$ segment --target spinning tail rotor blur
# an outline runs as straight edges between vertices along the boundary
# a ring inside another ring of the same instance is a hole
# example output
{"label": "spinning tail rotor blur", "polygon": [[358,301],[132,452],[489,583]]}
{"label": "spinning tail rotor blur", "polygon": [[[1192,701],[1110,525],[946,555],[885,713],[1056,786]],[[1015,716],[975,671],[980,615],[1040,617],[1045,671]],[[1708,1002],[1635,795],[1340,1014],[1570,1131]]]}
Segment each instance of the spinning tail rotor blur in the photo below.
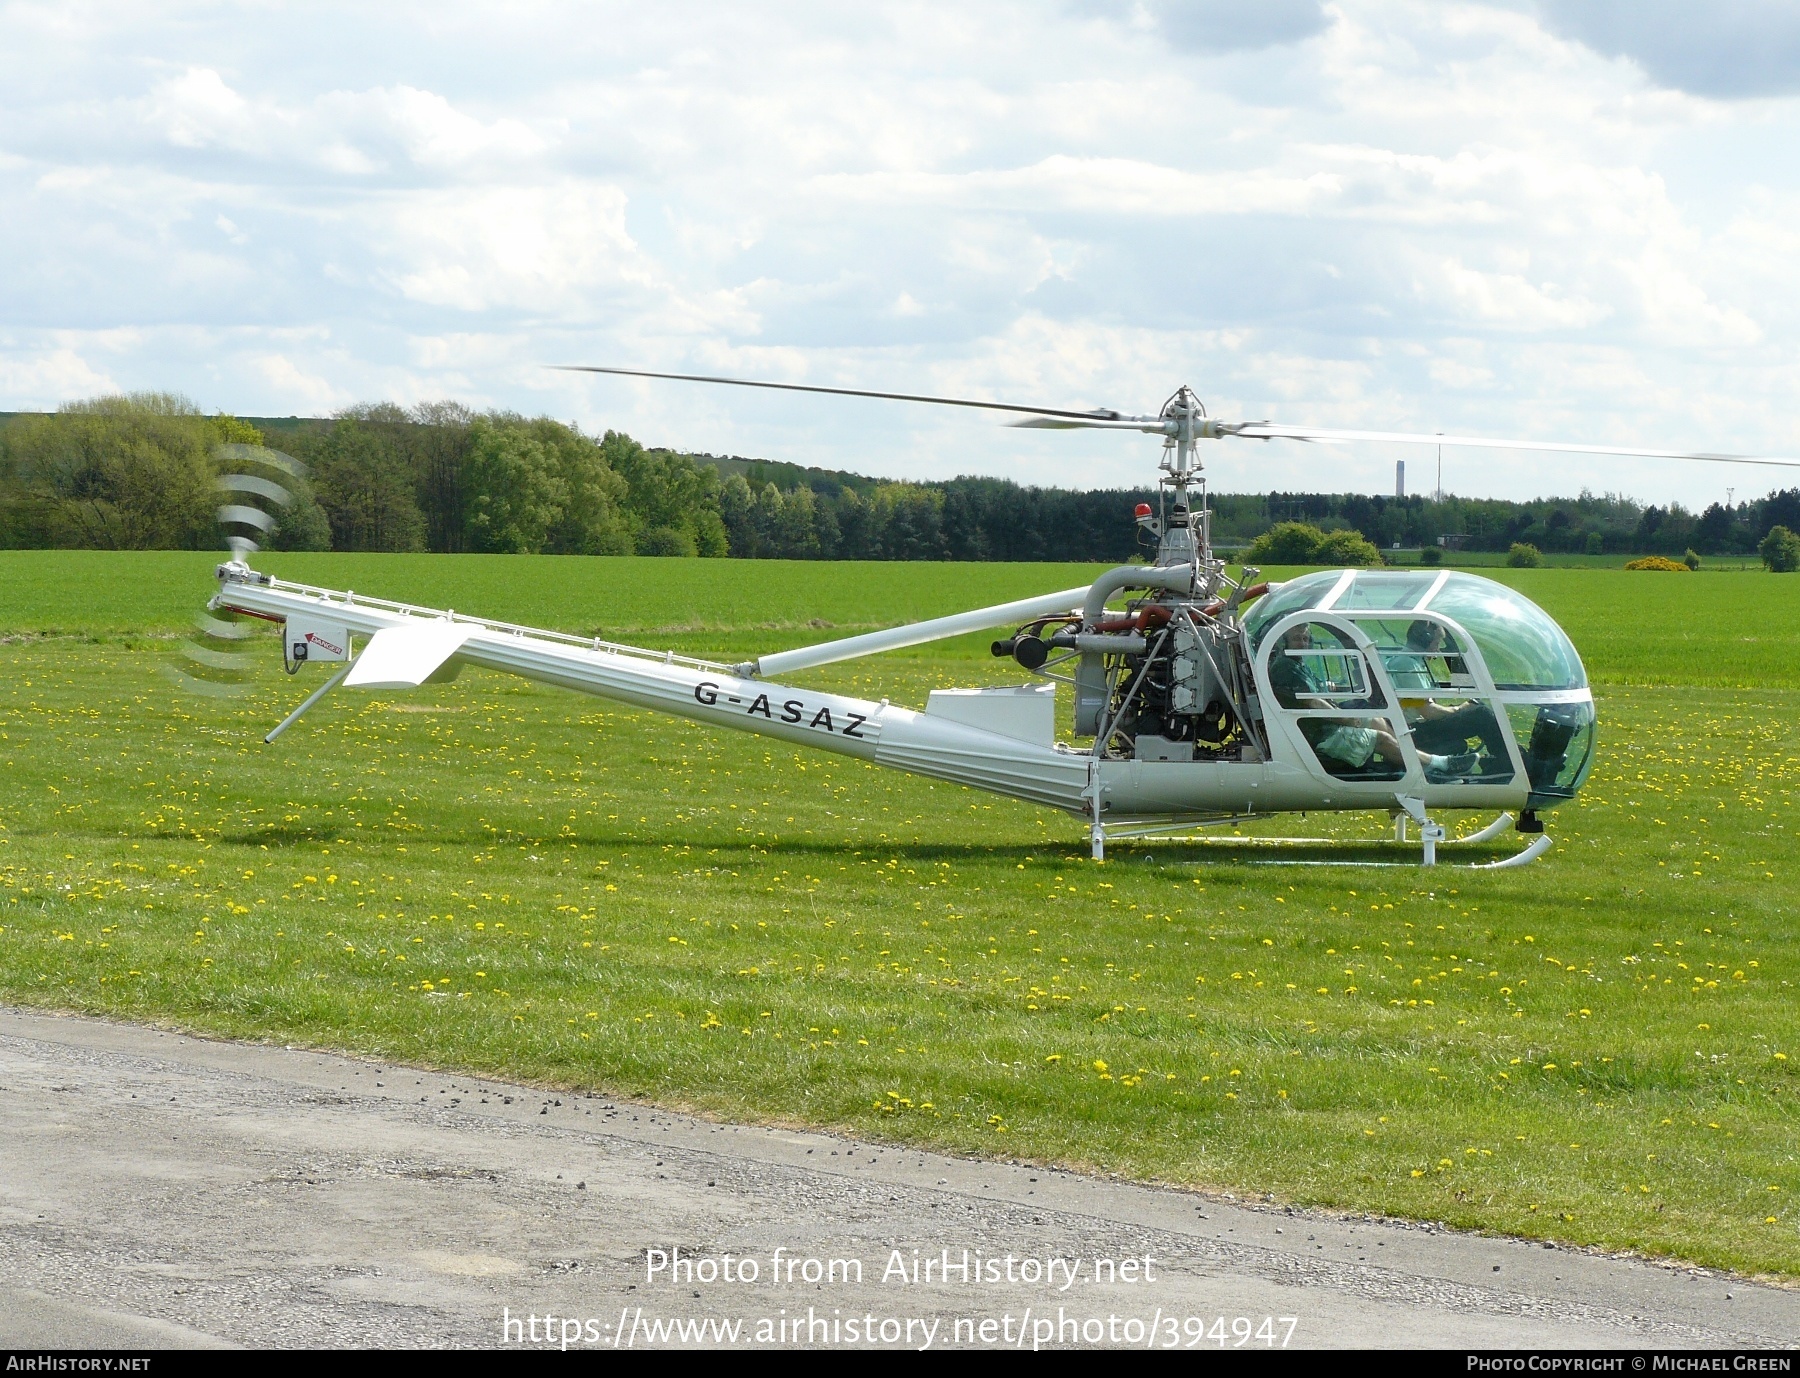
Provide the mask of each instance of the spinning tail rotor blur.
{"label": "spinning tail rotor blur", "polygon": [[[250,559],[279,527],[282,515],[293,503],[292,482],[306,479],[306,467],[289,455],[261,446],[225,443],[212,452],[221,473],[216,481],[221,501],[216,513],[223,543],[231,553],[231,564],[248,568]],[[226,608],[217,616],[204,611],[196,615],[194,631],[182,641],[177,657],[165,666],[165,674],[182,689],[211,697],[236,697],[247,693],[256,661],[245,644],[253,634],[255,621]]]}

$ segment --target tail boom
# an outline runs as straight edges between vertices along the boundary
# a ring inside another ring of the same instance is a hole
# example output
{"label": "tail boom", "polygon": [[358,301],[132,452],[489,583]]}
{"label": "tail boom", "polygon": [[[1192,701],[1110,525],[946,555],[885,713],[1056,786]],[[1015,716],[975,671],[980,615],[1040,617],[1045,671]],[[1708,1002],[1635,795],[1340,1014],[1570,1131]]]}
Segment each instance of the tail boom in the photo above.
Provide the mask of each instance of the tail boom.
{"label": "tail boom", "polygon": [[1088,757],[1005,736],[906,708],[746,678],[725,664],[484,620],[278,580],[230,565],[220,567],[221,588],[212,605],[272,620],[325,619],[365,638],[387,629],[451,624],[468,633],[450,659],[714,726],[754,733],[1073,812],[1083,812],[1089,774]]}

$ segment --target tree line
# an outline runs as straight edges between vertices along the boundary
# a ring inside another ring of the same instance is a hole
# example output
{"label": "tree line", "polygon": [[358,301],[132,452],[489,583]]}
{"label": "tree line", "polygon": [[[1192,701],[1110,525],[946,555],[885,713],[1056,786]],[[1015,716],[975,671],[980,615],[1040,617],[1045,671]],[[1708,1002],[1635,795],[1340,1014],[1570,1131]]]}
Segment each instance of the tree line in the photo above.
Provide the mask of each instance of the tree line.
{"label": "tree line", "polygon": [[[647,448],[621,431],[590,435],[576,425],[444,402],[405,408],[387,403],[354,407],[327,419],[248,419],[208,414],[171,394],[138,394],[70,403],[53,414],[19,414],[0,424],[0,547],[217,548],[221,444],[266,444],[307,466],[267,543],[280,549],[650,555],[802,559],[1123,561],[1143,550],[1132,508],[1158,499],[1152,488],[1075,491],[976,477],[913,484],[775,462]],[[1214,495],[1214,541],[1229,548],[1289,539],[1296,523],[1311,530],[1318,548],[1369,556],[1362,539],[1382,549],[1436,545],[1442,536],[1467,549],[1504,551],[1521,542],[1548,552],[1753,554],[1775,526],[1800,530],[1800,488],[1696,512],[1592,494],[1529,501],[1302,493]]]}
{"label": "tree line", "polygon": [[[1714,502],[1696,514],[1679,504],[1647,505],[1617,494],[1596,495],[1584,490],[1576,497],[1516,501],[1445,496],[1441,501],[1422,495],[1402,497],[1276,493],[1250,498],[1242,530],[1246,540],[1282,521],[1307,522],[1325,530],[1354,529],[1381,548],[1435,545],[1442,535],[1464,549],[1501,552],[1523,543],[1545,552],[1682,556],[1689,548],[1703,555],[1753,555],[1774,526],[1800,527],[1800,487],[1729,504]],[[1219,501],[1236,514],[1243,499],[1224,498]]]}

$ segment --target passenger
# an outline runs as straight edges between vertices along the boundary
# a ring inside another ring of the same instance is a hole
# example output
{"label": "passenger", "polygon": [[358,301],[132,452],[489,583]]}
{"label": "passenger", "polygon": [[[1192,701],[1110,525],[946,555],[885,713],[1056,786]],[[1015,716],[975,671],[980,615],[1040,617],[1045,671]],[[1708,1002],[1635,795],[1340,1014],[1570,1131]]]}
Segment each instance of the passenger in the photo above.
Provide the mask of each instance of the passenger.
{"label": "passenger", "polygon": [[[1402,693],[1401,704],[1406,713],[1415,746],[1421,751],[1463,756],[1471,739],[1479,739],[1483,752],[1501,763],[1508,760],[1508,751],[1495,714],[1485,702],[1471,699],[1453,707],[1429,698],[1413,698]],[[1406,639],[1409,655],[1394,658],[1402,663],[1389,669],[1396,689],[1448,687],[1453,669],[1461,669],[1461,657],[1443,624],[1422,618],[1410,624]],[[1434,658],[1444,665],[1444,674],[1434,673],[1430,663]]]}
{"label": "passenger", "polygon": [[1398,771],[1404,771],[1406,764],[1397,740],[1389,728],[1372,726],[1365,721],[1348,721],[1332,725],[1314,744],[1315,751],[1340,763],[1352,770],[1364,770],[1373,758],[1379,757],[1382,762]]}
{"label": "passenger", "polygon": [[1419,689],[1428,690],[1448,688],[1452,681],[1452,675],[1464,669],[1459,649],[1450,639],[1444,625],[1420,618],[1410,623],[1406,634],[1404,651],[1387,650],[1384,661],[1391,680],[1397,690]]}

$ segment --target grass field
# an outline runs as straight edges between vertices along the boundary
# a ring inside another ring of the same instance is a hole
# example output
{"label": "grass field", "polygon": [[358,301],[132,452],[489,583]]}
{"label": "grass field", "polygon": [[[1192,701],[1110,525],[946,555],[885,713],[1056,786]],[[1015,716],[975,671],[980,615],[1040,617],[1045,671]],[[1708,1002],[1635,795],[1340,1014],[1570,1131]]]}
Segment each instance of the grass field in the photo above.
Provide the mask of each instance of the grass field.
{"label": "grass field", "polygon": [[[1609,569],[1622,571],[1628,562],[1642,557],[1632,554],[1593,555],[1544,551],[1541,556],[1542,567],[1561,569]],[[1479,570],[1485,572],[1509,567],[1509,552],[1464,551],[1446,552],[1441,567]],[[1704,556],[1699,572],[1706,574],[1764,569],[1760,557],[1754,554],[1741,555]],[[1387,558],[1394,564],[1412,567],[1421,566],[1419,550],[1386,552]]]}
{"label": "grass field", "polygon": [[[1100,566],[1054,564],[867,564],[772,561],[678,561],[631,558],[314,554],[264,555],[258,565],[283,577],[582,634],[635,639],[656,648],[737,657],[1086,583]],[[1621,570],[1482,570],[1549,607],[1576,641],[1596,685],[1800,688],[1800,583],[1752,570],[1695,577]],[[140,553],[0,551],[0,634],[78,633],[116,640],[188,629],[220,555],[199,552]],[[977,662],[967,673],[994,674],[985,633],[909,656]],[[1274,569],[1264,576],[1281,579],[1299,571]]]}
{"label": "grass field", "polygon": [[[1800,1277],[1800,955],[1793,933],[1800,736],[1800,580],[1737,572],[1701,579],[1608,571],[1506,571],[1571,630],[1600,689],[1601,757],[1581,802],[1550,820],[1559,847],[1524,872],[1272,869],[1245,850],[1119,845],[1095,868],[1073,822],[1005,801],[486,675],[403,695],[334,695],[274,748],[259,737],[307,688],[270,662],[248,701],[179,698],[154,672],[207,583],[212,556],[3,553],[0,572],[0,998],[601,1089],[730,1116],[831,1126],[910,1143],[1060,1162],[1294,1202],[1398,1214]],[[282,574],[529,621],[733,656],[1081,582],[1077,568],[290,555],[269,561]],[[1006,680],[973,638],[813,673],[810,682],[920,704],[931,686]],[[1372,839],[1386,819],[1312,817],[1296,827]]]}
{"label": "grass field", "polygon": [[[267,553],[257,566],[287,579],[352,589],[431,607],[454,606],[489,617],[584,634],[650,633],[663,643],[699,637],[696,645],[736,644],[785,645],[963,609],[971,594],[996,603],[1089,582],[1098,567],[1085,565],[833,564],[780,561],[690,561],[624,558]],[[0,634],[33,630],[114,634],[190,628],[196,608],[212,588],[211,572],[224,556],[205,552],[145,552],[122,558],[109,552],[0,551]]]}

